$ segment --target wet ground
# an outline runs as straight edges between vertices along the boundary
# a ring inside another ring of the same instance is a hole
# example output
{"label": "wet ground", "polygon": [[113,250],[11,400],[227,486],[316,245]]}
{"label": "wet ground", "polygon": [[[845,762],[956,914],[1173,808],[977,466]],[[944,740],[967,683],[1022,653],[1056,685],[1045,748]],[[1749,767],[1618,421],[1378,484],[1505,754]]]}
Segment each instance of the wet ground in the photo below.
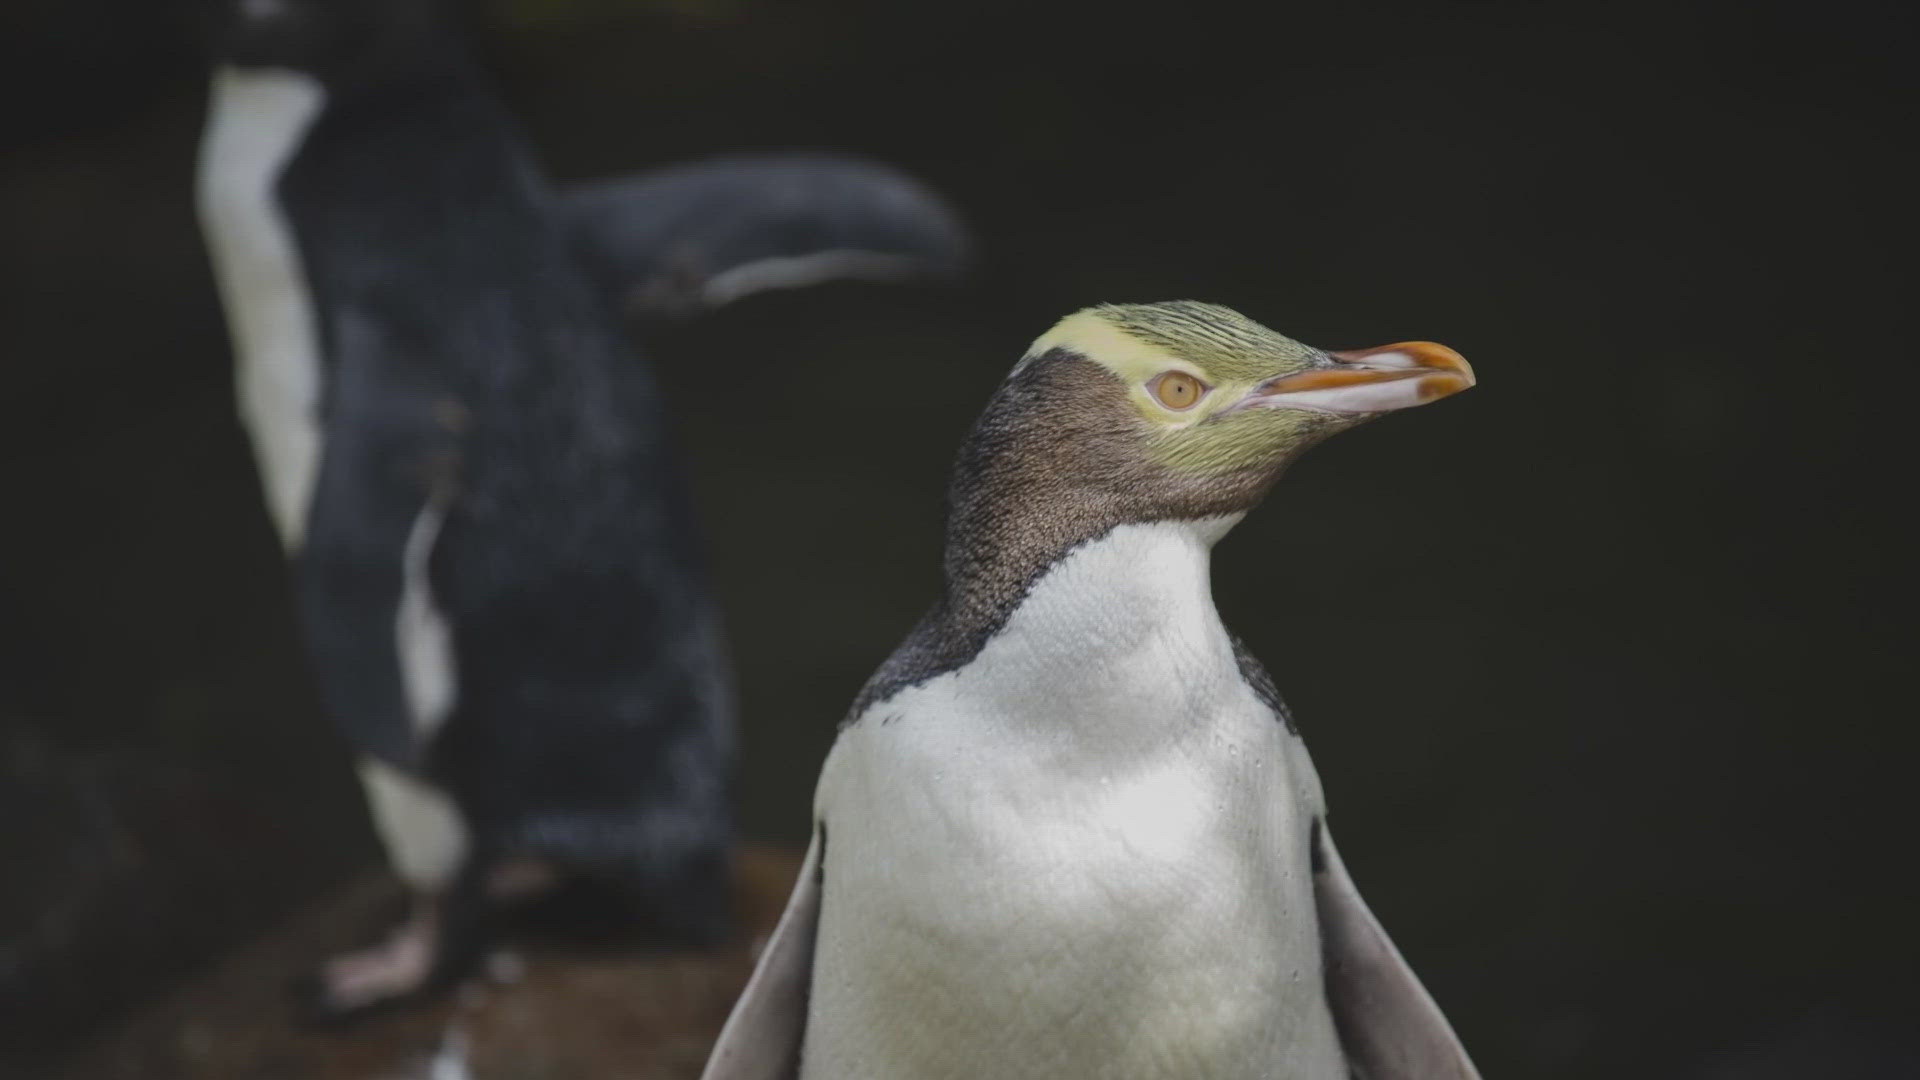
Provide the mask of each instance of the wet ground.
{"label": "wet ground", "polygon": [[47,1080],[619,1080],[690,1080],[698,1076],[714,1039],[751,968],[751,955],[776,923],[801,857],[798,848],[750,844],[740,855],[736,873],[741,932],[734,946],[715,954],[617,955],[512,946],[496,954],[488,972],[435,1002],[331,1031],[297,1025],[287,984],[320,957],[352,940],[398,899],[398,887],[384,875],[365,877],[331,893],[103,1037],[93,1049],[53,1068]]}

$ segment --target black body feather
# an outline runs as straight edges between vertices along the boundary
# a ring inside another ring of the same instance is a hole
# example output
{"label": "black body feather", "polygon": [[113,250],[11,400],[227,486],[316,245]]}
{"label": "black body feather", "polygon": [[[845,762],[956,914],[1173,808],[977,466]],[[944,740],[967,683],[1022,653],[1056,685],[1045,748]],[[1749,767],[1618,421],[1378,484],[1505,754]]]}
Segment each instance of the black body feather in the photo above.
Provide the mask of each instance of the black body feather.
{"label": "black body feather", "polygon": [[[655,385],[570,237],[551,192],[505,114],[461,56],[423,46],[396,75],[330,101],[282,178],[279,191],[314,293],[325,357],[324,460],[297,571],[310,643],[330,710],[359,749],[412,771],[452,794],[475,837],[476,853],[543,855],[672,888],[685,867],[702,889],[669,906],[711,904],[729,832],[726,777],[732,750],[731,709],[718,617],[709,596],[688,494],[669,443]],[[431,594],[451,629],[457,688],[450,716],[430,744],[413,740],[393,640],[406,539],[430,500],[445,513],[428,563]]]}

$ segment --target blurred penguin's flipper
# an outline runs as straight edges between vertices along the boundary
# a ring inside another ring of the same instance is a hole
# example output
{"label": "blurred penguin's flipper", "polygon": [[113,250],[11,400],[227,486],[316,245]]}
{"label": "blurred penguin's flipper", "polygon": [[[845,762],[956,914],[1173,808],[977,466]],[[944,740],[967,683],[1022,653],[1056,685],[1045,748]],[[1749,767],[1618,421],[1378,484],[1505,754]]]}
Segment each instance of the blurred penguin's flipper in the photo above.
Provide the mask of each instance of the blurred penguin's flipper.
{"label": "blurred penguin's flipper", "polygon": [[567,193],[564,211],[574,235],[602,278],[632,314],[655,317],[699,314],[755,292],[847,279],[891,281],[955,276],[966,262],[967,240],[957,215],[932,191],[896,170],[858,159],[820,154],[770,154],[712,159],[622,179],[585,184]]}
{"label": "blurred penguin's flipper", "polygon": [[1479,1075],[1447,1021],[1364,902],[1341,861],[1323,821],[1314,830],[1313,863],[1316,901],[1323,945],[1324,976],[1336,1026],[1355,1075],[1370,1080],[1479,1080]]}
{"label": "blurred penguin's flipper", "polygon": [[800,1074],[801,1048],[807,1020],[811,973],[821,900],[822,833],[816,828],[787,906],[754,971],[723,1028],[702,1075],[702,1080],[793,1080]]}
{"label": "blurred penguin's flipper", "polygon": [[454,438],[443,417],[457,406],[422,381],[420,356],[386,313],[344,307],[330,322],[337,362],[328,390],[327,437],[299,559],[300,616],[315,670],[329,674],[323,682],[327,709],[358,751],[404,769],[418,767],[420,750],[443,716],[453,687],[451,637],[431,593],[429,568],[443,511]]}

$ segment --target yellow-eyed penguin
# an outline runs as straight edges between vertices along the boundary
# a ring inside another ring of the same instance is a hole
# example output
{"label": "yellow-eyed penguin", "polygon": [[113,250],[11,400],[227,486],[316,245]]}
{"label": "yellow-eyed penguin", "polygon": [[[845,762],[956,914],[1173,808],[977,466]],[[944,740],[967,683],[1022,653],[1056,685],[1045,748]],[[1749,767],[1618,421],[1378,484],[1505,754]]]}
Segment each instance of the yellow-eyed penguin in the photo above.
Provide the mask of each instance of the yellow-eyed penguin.
{"label": "yellow-eyed penguin", "polygon": [[457,977],[478,953],[501,906],[530,887],[588,882],[674,942],[709,941],[726,925],[732,699],[720,627],[660,393],[617,314],[623,300],[647,314],[697,311],[753,291],[840,276],[890,276],[956,266],[962,242],[954,217],[917,183],[877,165],[819,154],[730,158],[564,193],[552,188],[436,4],[427,0],[230,0],[215,14],[216,70],[200,175],[200,211],[233,335],[240,403],[275,523],[292,564],[308,651],[327,708],[353,744],[369,807],[396,871],[417,893],[413,916],[381,944],[325,964],[312,1000],[327,1015],[357,1011]]}
{"label": "yellow-eyed penguin", "polygon": [[1130,1080],[1457,1080],[1478,1076],[1451,1028],[1362,901],[1333,846],[1317,774],[1266,672],[1219,620],[1210,592],[1209,551],[1306,447],[1350,426],[1471,387],[1473,373],[1457,352],[1426,342],[1334,353],[1302,345],[1221,306],[1183,301],[1093,308],[1068,317],[1037,341],[993,396],[961,449],[950,487],[944,595],[860,693],[821,772],[811,845],[787,909],[711,1055],[705,1080],[923,1080],[965,1077]]}

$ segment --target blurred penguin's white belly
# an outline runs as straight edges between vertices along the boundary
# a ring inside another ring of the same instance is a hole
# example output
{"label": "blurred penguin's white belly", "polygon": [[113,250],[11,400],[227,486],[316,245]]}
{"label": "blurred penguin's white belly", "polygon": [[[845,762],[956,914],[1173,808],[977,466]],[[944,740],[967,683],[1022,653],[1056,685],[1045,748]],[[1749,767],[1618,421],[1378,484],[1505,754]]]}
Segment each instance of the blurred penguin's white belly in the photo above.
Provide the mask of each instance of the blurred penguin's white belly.
{"label": "blurred penguin's white belly", "polygon": [[[1050,677],[1021,670],[1037,652],[1024,632],[1055,617],[1046,608],[1072,587],[1070,565],[1052,571],[973,664],[896,695],[844,732],[823,775],[819,812],[825,832],[824,894],[805,1051],[805,1077],[1298,1078],[1345,1080],[1345,1069],[1324,999],[1308,847],[1319,787],[1299,744],[1245,686],[1210,604],[1166,626],[1103,625],[1100,656]],[[1120,559],[1155,580],[1158,538],[1148,535],[1068,559]]]}
{"label": "blurred penguin's white belly", "polygon": [[274,522],[288,551],[299,549],[320,462],[322,440],[317,413],[322,385],[315,309],[290,225],[276,198],[276,185],[324,103],[324,89],[313,77],[287,70],[222,68],[215,73],[199,168],[198,206],[235,352],[237,393],[242,418],[251,438]]}

